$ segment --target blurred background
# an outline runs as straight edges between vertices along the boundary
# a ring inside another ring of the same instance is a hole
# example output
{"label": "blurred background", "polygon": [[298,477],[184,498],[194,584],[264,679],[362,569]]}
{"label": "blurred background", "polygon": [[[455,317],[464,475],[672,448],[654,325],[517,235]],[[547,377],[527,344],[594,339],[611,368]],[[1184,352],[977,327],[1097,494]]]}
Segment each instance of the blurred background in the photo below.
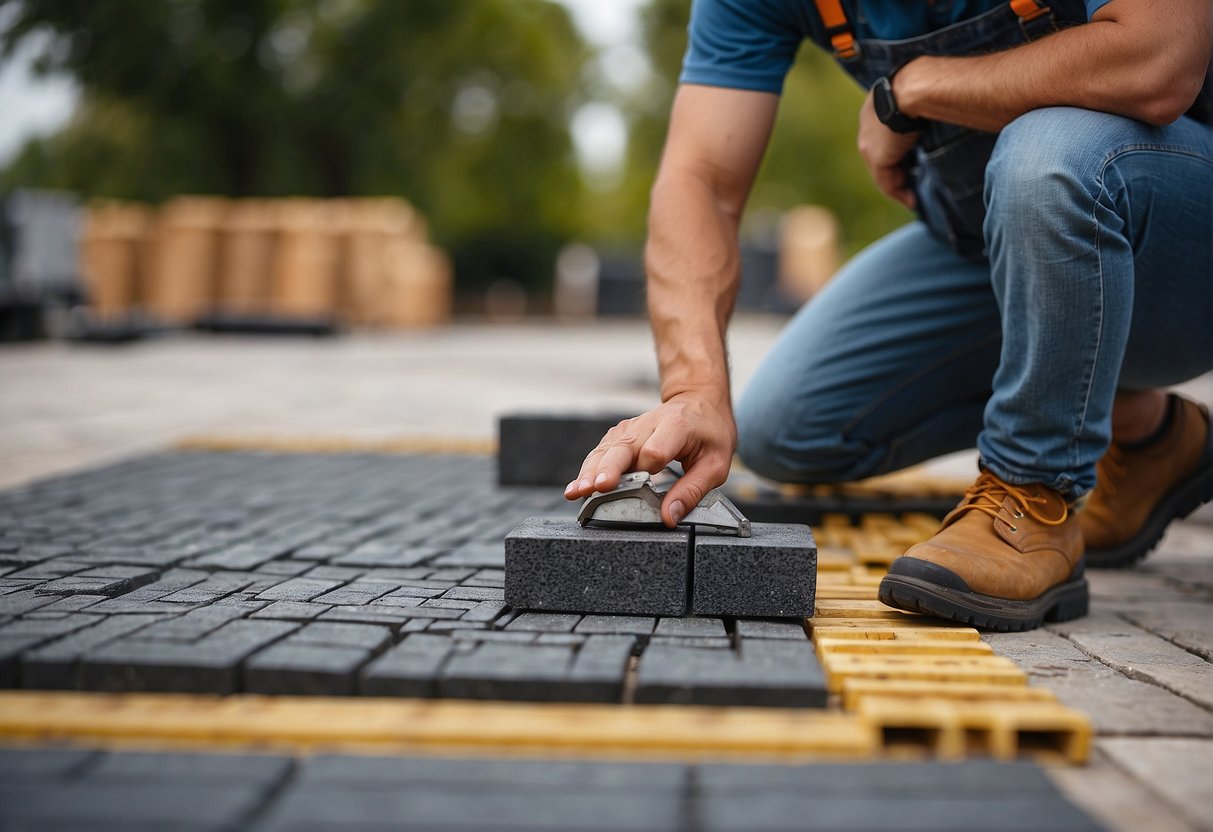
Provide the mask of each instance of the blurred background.
{"label": "blurred background", "polygon": [[[429,327],[462,317],[501,319],[556,315],[564,319],[643,314],[641,250],[649,189],[658,160],[685,41],[690,0],[108,0],[103,3],[0,0],[0,339],[48,337],[117,342],[174,329],[323,333],[357,327]],[[853,147],[859,89],[824,56],[807,48],[788,81],[774,142],[754,191],[745,228],[743,310],[785,314],[809,296],[846,256],[908,218],[875,191]]]}
{"label": "blurred background", "polygon": [[[404,436],[492,442],[500,415],[523,413],[639,413],[659,402],[658,377],[644,307],[642,252],[648,200],[684,49],[691,0],[0,0],[0,487],[171,445],[191,436],[246,440],[325,437],[374,442]],[[734,387],[742,389],[791,312],[826,282],[844,258],[909,217],[875,190],[853,145],[861,91],[826,56],[806,47],[787,83],[779,121],[743,227],[743,281],[729,346]]]}

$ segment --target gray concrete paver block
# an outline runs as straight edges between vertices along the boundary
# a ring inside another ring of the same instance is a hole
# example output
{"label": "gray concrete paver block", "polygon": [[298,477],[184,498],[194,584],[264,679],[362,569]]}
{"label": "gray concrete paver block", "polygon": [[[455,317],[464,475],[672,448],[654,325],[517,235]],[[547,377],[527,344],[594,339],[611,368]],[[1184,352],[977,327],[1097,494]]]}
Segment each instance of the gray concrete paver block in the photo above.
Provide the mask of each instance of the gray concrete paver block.
{"label": "gray concrete paver block", "polygon": [[640,636],[648,636],[652,634],[658,620],[652,617],[608,615],[587,615],[575,626],[575,632],[586,634],[628,634]]}
{"label": "gray concrete paver block", "polygon": [[690,543],[688,533],[680,529],[652,531],[583,528],[573,519],[531,517],[506,537],[506,602],[522,609],[646,615],[682,615],[688,607],[688,564]]}
{"label": "gray concrete paver block", "polygon": [[740,652],[724,649],[705,649],[692,646],[651,644],[643,652],[639,661],[635,698],[638,703],[665,704],[742,705],[797,707],[825,707],[827,696],[825,680],[811,643],[779,640],[752,640],[742,643]]}
{"label": "gray concrete paver block", "polygon": [[453,650],[454,642],[447,638],[423,633],[409,634],[405,639],[381,655],[364,668],[359,678],[359,692],[375,696],[430,697],[437,695],[436,679]]}
{"label": "gray concrete paver block", "polygon": [[244,689],[250,692],[271,695],[341,696],[355,694],[357,687],[357,672],[372,657],[372,651],[364,647],[303,643],[289,640],[262,650],[245,662],[243,674]]}
{"label": "gray concrete paver block", "polygon": [[815,595],[816,571],[816,544],[807,525],[751,523],[752,535],[746,538],[728,536],[696,535],[695,543],[692,611],[699,615],[762,617],[807,617],[812,615]]}

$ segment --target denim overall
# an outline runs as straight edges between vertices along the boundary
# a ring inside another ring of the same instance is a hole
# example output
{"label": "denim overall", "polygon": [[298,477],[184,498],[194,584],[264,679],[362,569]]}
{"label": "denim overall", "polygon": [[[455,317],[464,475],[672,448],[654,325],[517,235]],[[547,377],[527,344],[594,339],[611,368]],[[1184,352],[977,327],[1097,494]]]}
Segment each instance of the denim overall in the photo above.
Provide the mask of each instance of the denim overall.
{"label": "denim overall", "polygon": [[[926,122],[913,157],[907,161],[907,170],[917,198],[917,211],[930,230],[965,258],[982,261],[986,255],[982,227],[985,214],[983,191],[985,169],[998,135],[940,122]],[[919,37],[896,41],[858,39],[858,56],[838,63],[866,89],[915,58],[925,55],[958,56],[1004,50],[1036,39],[1062,26],[1087,22],[1084,0],[1051,0],[1050,12],[1023,23],[1008,3],[970,19]]]}

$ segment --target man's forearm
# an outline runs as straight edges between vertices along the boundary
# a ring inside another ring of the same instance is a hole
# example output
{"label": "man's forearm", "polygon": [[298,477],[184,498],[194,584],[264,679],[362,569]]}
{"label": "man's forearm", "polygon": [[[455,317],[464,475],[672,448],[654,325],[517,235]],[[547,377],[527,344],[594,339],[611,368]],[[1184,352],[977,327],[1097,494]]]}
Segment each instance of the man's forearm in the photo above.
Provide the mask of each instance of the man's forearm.
{"label": "man's forearm", "polygon": [[968,57],[922,57],[906,65],[894,79],[894,92],[900,109],[910,115],[996,132],[1022,114],[1047,106],[1073,106],[1119,114],[1158,125],[1174,121],[1191,105],[1201,86],[1209,60],[1211,15],[1207,0],[1122,0],[1104,7],[1090,23],[1069,28],[1032,43],[999,53]]}
{"label": "man's forearm", "polygon": [[720,203],[708,182],[691,172],[679,170],[663,171],[653,189],[645,263],[648,276],[648,305],[656,342],[663,401],[685,392],[701,393],[724,405],[730,400],[725,334],[736,296],[740,270],[737,237],[738,216]]}

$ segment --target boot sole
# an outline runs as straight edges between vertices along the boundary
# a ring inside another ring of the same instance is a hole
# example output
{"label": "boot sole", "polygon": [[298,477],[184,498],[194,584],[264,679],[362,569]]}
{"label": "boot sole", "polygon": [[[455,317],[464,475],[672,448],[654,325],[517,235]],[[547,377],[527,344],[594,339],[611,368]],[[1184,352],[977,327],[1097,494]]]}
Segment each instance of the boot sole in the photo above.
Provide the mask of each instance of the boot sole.
{"label": "boot sole", "polygon": [[1018,632],[1037,628],[1047,621],[1058,622],[1072,620],[1086,615],[1089,607],[1089,594],[1087,580],[1081,577],[1052,588],[1036,598],[1026,601],[1004,599],[943,587],[920,578],[890,574],[883,578],[879,587],[879,600],[892,607],[948,619],[981,629],[1003,632]]}
{"label": "boot sole", "polygon": [[1127,568],[1141,560],[1158,544],[1170,523],[1174,520],[1187,517],[1203,504],[1213,500],[1213,466],[1210,459],[1213,454],[1206,453],[1204,462],[1195,475],[1182,482],[1163,498],[1147,518],[1145,523],[1136,535],[1118,546],[1101,549],[1086,549],[1085,556],[1087,566],[1097,568]]}

